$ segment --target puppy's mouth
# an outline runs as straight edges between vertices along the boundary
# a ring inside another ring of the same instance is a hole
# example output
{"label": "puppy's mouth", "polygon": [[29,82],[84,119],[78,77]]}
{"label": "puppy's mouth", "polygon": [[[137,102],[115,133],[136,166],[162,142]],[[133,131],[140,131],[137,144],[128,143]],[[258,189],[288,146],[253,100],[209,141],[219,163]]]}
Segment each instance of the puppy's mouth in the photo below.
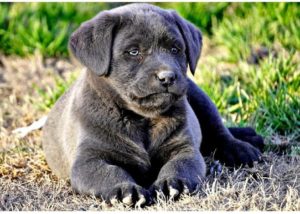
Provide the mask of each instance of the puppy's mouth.
{"label": "puppy's mouth", "polygon": [[137,96],[133,94],[130,95],[131,104],[136,107],[144,109],[147,109],[147,111],[156,111],[159,109],[164,110],[162,109],[167,109],[182,97],[182,95],[180,95],[168,92],[161,92],[159,93],[152,93],[142,97],[141,96]]}
{"label": "puppy's mouth", "polygon": [[160,98],[158,97],[164,98],[162,97],[177,96],[173,93],[167,92],[160,92],[156,93],[152,93],[145,96],[139,96],[132,94],[129,96],[134,100],[147,99],[156,98]]}
{"label": "puppy's mouth", "polygon": [[156,101],[171,100],[175,100],[182,96],[180,96],[180,95],[168,92],[161,92],[159,93],[152,93],[145,96],[139,96],[132,94],[130,94],[130,98],[131,100],[140,104],[143,104],[144,102],[151,101],[153,105],[155,102]]}
{"label": "puppy's mouth", "polygon": [[128,102],[128,108],[139,114],[144,115],[150,117],[157,115],[166,111],[173,105],[182,98],[184,94],[178,94],[170,92],[158,92],[154,93],[148,94],[144,96],[138,96],[134,94],[132,94],[128,95],[129,101],[127,98]]}

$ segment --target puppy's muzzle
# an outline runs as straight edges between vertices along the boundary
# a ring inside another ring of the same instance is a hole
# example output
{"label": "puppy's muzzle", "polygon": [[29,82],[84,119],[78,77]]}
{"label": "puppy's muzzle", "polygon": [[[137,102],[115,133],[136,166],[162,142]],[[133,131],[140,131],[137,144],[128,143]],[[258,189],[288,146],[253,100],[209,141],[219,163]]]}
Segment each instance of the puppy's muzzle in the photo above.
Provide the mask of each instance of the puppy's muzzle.
{"label": "puppy's muzzle", "polygon": [[157,78],[159,82],[160,80],[160,84],[164,87],[168,87],[174,84],[177,78],[177,75],[172,71],[161,71],[157,73]]}

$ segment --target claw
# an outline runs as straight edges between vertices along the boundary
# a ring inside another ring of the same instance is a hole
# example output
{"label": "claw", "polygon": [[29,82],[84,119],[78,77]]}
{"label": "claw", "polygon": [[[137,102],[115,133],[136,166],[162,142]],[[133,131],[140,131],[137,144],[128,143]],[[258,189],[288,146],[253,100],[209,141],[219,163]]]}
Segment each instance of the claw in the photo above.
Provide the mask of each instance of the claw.
{"label": "claw", "polygon": [[143,195],[139,195],[139,199],[140,198],[136,203],[135,205],[136,209],[138,207],[140,207],[146,203],[146,199]]}
{"label": "claw", "polygon": [[132,203],[132,195],[131,194],[123,198],[122,203],[126,204],[127,205],[131,205]]}
{"label": "claw", "polygon": [[160,190],[156,190],[155,192],[156,192],[157,197],[164,197],[164,193]]}
{"label": "claw", "polygon": [[116,196],[110,200],[110,202],[112,205],[116,205],[118,202],[117,198],[116,197]]}
{"label": "claw", "polygon": [[170,199],[172,199],[178,195],[179,193],[179,191],[171,186],[169,186],[169,189]]}
{"label": "claw", "polygon": [[100,205],[101,207],[105,208],[109,208],[111,206],[107,203],[105,202],[107,201],[102,201]]}
{"label": "claw", "polygon": [[189,192],[189,190],[187,186],[185,185],[184,184],[183,192],[184,194],[188,194]]}

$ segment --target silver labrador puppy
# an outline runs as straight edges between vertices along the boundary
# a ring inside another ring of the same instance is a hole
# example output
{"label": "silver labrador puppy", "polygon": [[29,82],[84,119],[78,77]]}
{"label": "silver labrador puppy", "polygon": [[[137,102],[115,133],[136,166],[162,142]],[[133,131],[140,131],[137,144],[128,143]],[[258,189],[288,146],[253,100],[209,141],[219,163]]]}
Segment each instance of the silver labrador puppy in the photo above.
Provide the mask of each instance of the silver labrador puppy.
{"label": "silver labrador puppy", "polygon": [[202,148],[204,155],[214,151],[217,158],[229,165],[250,164],[259,159],[263,139],[250,128],[225,128],[215,107],[209,99],[186,75],[187,65],[193,74],[201,52],[202,40],[201,33],[190,23],[179,17],[175,11],[164,10],[148,4],[132,4],[102,12],[92,19],[82,24],[76,32],[71,36],[69,44],[72,54],[87,68],[73,85],[57,102],[50,113],[43,131],[43,146],[49,166],[58,177],[70,178],[72,186],[78,193],[93,194],[109,202],[121,201],[127,204],[138,205],[147,204],[158,190],[171,197],[176,197],[182,192],[193,192],[205,175],[205,164],[199,147],[203,137]]}

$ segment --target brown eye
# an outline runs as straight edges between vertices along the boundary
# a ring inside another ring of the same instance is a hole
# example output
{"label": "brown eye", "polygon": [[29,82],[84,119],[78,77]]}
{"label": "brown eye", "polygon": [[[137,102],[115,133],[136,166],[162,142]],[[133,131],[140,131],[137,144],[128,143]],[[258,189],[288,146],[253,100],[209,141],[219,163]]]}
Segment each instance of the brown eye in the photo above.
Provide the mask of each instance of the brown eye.
{"label": "brown eye", "polygon": [[171,49],[171,53],[173,54],[177,54],[179,51],[179,49],[174,47],[172,48]]}
{"label": "brown eye", "polygon": [[135,49],[130,51],[129,50],[129,54],[132,56],[137,56],[139,54],[139,50]]}

